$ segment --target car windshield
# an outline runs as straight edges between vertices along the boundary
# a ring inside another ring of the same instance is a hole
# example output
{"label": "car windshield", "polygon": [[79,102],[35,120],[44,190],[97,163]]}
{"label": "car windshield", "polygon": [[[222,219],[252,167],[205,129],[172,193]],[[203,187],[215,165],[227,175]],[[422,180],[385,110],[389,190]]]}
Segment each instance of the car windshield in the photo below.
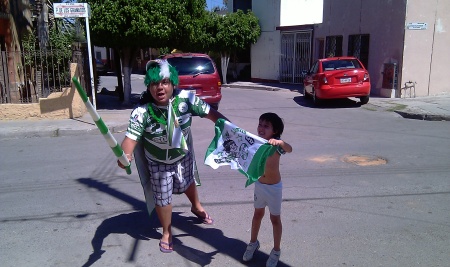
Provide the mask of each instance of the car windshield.
{"label": "car windshield", "polygon": [[201,57],[176,57],[172,58],[167,59],[170,64],[175,67],[179,75],[185,75],[206,74],[210,74],[214,73],[214,68],[211,61],[207,58]]}
{"label": "car windshield", "polygon": [[326,61],[322,62],[322,66],[324,71],[336,70],[343,69],[349,69],[362,68],[358,61],[354,59],[348,59],[344,60],[334,60]]}

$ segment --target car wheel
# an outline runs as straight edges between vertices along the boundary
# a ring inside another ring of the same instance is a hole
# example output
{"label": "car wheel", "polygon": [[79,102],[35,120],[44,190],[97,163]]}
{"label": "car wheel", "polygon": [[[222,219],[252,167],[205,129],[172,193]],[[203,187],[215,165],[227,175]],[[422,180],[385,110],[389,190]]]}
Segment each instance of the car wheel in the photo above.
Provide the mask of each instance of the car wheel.
{"label": "car wheel", "polygon": [[315,90],[313,88],[313,94],[312,96],[314,105],[319,106],[321,104],[321,100],[317,97]]}
{"label": "car wheel", "polygon": [[360,97],[360,101],[361,105],[367,104],[369,101],[369,95],[362,97]]}
{"label": "car wheel", "polygon": [[305,99],[308,99],[312,97],[306,92],[306,89],[304,85],[303,87],[303,92],[302,93]]}

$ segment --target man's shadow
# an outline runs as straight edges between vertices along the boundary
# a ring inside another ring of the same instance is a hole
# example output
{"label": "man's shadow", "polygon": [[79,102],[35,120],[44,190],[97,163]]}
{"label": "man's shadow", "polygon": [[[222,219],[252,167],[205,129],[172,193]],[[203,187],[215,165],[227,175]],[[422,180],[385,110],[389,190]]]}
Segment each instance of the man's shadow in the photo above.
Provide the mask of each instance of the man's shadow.
{"label": "man's shadow", "polygon": [[[81,178],[77,181],[84,185],[110,195],[130,204],[137,211],[125,214],[122,214],[106,219],[98,226],[91,243],[93,251],[86,262],[83,267],[92,265],[101,258],[106,251],[102,250],[103,241],[111,234],[126,234],[135,239],[135,240],[126,261],[131,262],[135,261],[137,249],[141,240],[160,239],[162,235],[155,230],[161,226],[159,220],[154,212],[149,216],[147,210],[146,203],[117,190],[102,182],[97,181],[91,178]],[[188,234],[173,235],[174,252],[186,259],[201,266],[206,266],[211,264],[215,254],[223,254],[242,262],[242,256],[247,244],[240,240],[226,237],[221,230],[214,228],[204,228],[199,226],[201,223],[195,215],[183,216],[181,212],[172,212],[172,227],[176,228]],[[191,236],[205,243],[214,248],[214,251],[207,253],[185,245],[180,238],[185,236]],[[259,266],[264,265],[268,255],[257,250],[252,261],[245,264],[248,266]],[[288,266],[281,262],[277,266]]]}
{"label": "man's shadow", "polygon": [[155,229],[155,216],[149,218],[148,214],[146,210],[143,210],[125,214],[122,214],[106,219],[98,226],[91,243],[93,251],[88,260],[83,266],[90,266],[100,259],[102,255],[106,251],[102,250],[103,241],[111,234],[126,234],[135,239],[133,247],[127,261],[132,262],[134,261],[139,243],[139,240],[147,240],[160,238],[160,234]]}

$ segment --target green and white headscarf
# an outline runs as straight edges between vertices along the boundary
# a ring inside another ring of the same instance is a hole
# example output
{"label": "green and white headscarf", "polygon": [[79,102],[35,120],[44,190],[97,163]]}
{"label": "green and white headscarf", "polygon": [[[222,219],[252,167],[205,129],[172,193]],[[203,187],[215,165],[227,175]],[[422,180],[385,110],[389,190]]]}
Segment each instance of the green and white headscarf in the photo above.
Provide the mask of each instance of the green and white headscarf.
{"label": "green and white headscarf", "polygon": [[147,87],[152,83],[157,83],[164,79],[168,78],[174,86],[179,85],[178,73],[176,69],[168,63],[168,61],[164,59],[153,60],[149,61],[146,65],[146,74],[145,78],[144,83]]}

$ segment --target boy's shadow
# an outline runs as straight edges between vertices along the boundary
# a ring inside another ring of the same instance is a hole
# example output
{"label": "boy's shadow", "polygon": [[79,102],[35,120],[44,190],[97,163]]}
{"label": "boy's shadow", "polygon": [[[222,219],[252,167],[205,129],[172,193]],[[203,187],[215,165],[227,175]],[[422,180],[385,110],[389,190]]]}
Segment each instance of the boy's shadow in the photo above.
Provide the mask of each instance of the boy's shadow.
{"label": "boy's shadow", "polygon": [[[188,217],[180,216],[180,212],[173,212],[173,226],[188,234],[178,235],[174,235],[174,251],[185,258],[202,266],[206,266],[212,263],[215,254],[222,254],[234,259],[242,264],[242,265],[255,267],[258,266],[265,266],[267,260],[269,255],[266,253],[260,251],[256,251],[253,258],[250,262],[243,262],[242,257],[248,244],[238,239],[230,238],[225,236],[222,231],[216,228],[212,228],[215,225],[207,226],[211,228],[204,228],[197,226],[202,223],[195,217]],[[177,237],[181,237],[183,236],[190,236],[203,242],[214,248],[214,252],[206,253],[184,245]],[[277,266],[282,267],[288,266],[280,260]]]}

